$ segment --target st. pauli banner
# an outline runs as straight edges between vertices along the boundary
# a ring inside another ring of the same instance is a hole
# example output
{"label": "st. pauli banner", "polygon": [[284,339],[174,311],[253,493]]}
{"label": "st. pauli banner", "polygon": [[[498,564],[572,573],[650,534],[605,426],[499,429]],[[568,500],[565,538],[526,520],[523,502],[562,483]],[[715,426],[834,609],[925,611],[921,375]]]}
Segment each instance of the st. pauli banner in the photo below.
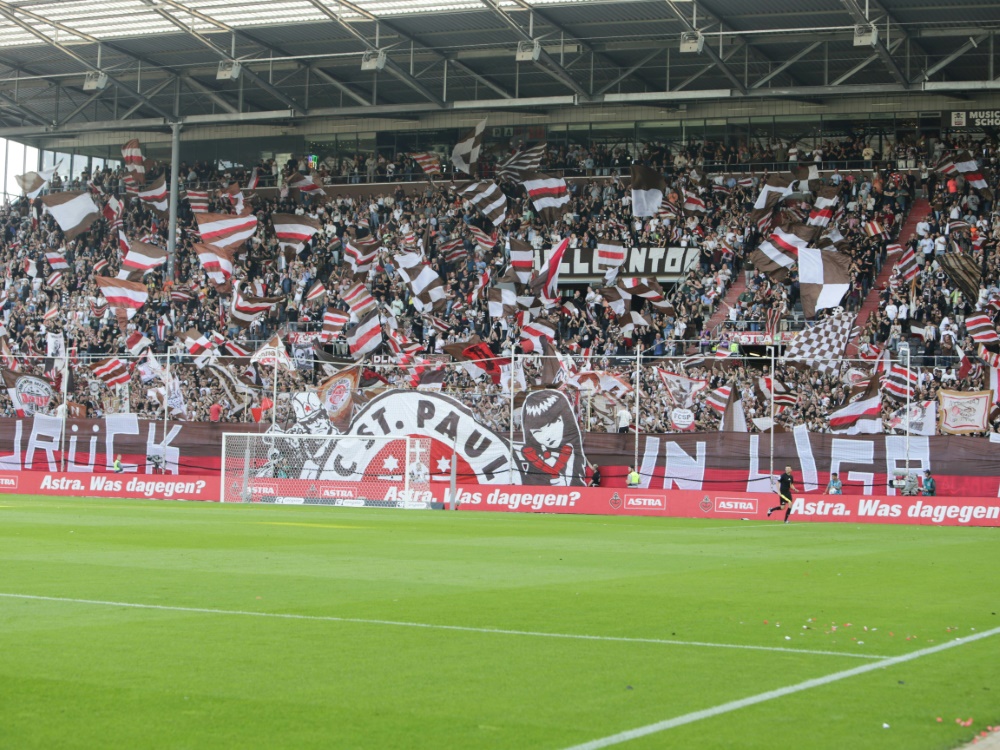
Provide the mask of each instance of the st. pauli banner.
{"label": "st. pauli banner", "polygon": [[[806,494],[822,493],[832,471],[839,473],[846,495],[896,495],[890,480],[907,469],[921,475],[928,468],[934,473],[939,496],[996,497],[1000,494],[1000,450],[987,438],[959,436],[934,437],[890,435],[839,436],[806,432],[803,428],[783,434],[707,433],[640,435],[617,434],[582,433],[572,405],[562,392],[553,390],[530,391],[521,407],[524,432],[511,436],[482,423],[478,411],[444,393],[392,390],[351,405],[352,419],[341,431],[332,423],[315,393],[299,394],[301,419],[277,430],[300,435],[409,436],[428,439],[430,447],[429,471],[432,483],[450,483],[452,454],[457,455],[457,478],[460,485],[530,485],[548,487],[584,487],[591,472],[588,464],[599,465],[605,487],[624,487],[629,466],[635,461],[644,489],[725,492],[770,492],[770,467],[778,475],[790,464],[799,489]],[[0,472],[42,471],[93,474],[109,473],[115,456],[121,454],[125,475],[159,475],[161,465],[168,475],[217,475],[221,468],[222,435],[226,432],[270,433],[270,425],[169,421],[141,420],[130,413],[89,420],[68,420],[64,436],[62,419],[43,415],[0,421]],[[355,482],[370,469],[378,474],[376,451],[362,450],[347,457],[343,441],[325,441],[322,452],[295,457],[298,441],[287,441],[289,477],[334,482]]]}
{"label": "st. pauli banner", "polygon": [[[602,488],[566,488],[546,490],[513,486],[491,487],[470,486],[458,488],[458,510],[494,512],[529,512],[626,516],[645,516],[766,521],[768,509],[777,505],[775,493],[726,493],[684,490],[660,492],[640,489]],[[896,496],[877,495],[861,496],[835,496],[816,493],[812,495],[793,495],[792,517],[793,522],[808,521],[883,523],[955,526],[1000,526],[1000,498]],[[785,514],[783,510],[772,518],[774,523],[781,523]]]}

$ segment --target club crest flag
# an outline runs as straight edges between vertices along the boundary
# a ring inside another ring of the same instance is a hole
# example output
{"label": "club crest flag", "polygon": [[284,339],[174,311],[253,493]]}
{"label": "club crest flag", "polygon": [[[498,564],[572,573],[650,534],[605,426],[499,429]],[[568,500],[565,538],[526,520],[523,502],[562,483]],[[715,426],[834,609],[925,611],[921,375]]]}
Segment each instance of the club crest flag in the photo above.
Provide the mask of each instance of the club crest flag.
{"label": "club crest flag", "polygon": [[989,415],[993,397],[993,390],[964,392],[941,389],[939,393],[939,429],[942,434],[966,434],[986,431],[989,426]]}

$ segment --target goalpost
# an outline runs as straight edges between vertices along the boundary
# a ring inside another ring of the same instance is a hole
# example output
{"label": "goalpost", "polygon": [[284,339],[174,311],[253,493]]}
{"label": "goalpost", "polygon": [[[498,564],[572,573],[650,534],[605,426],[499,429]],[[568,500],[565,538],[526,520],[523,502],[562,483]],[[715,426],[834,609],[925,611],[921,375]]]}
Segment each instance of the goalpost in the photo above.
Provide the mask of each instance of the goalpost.
{"label": "goalpost", "polygon": [[402,436],[358,436],[267,433],[262,434],[224,433],[222,447],[221,502],[262,502],[284,504],[321,504],[355,507],[430,508],[432,503],[430,461],[431,439]]}

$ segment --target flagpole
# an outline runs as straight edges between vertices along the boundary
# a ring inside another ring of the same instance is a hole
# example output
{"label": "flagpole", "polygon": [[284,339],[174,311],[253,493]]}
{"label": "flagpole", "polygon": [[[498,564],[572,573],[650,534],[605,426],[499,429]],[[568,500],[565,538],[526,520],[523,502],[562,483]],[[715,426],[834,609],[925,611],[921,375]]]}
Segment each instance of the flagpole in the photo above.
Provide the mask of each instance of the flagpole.
{"label": "flagpole", "polygon": [[775,348],[773,345],[769,348],[771,356],[770,371],[771,375],[770,394],[770,417],[771,421],[770,438],[769,475],[769,482],[773,483],[774,467],[774,446],[775,424],[775,403],[774,399],[775,385]]}
{"label": "flagpole", "polygon": [[162,472],[166,473],[167,461],[167,444],[168,422],[169,407],[168,403],[170,390],[170,345],[166,347],[165,362],[165,367],[166,379],[164,385],[164,395],[163,404],[164,416],[163,420],[162,451]]}
{"label": "flagpole", "polygon": [[911,404],[911,396],[912,388],[910,376],[910,351],[907,347],[906,354],[906,406],[906,426],[905,441],[906,471],[908,477],[910,472],[910,426],[911,414],[910,410]]}
{"label": "flagpole", "polygon": [[514,462],[514,443],[513,438],[515,405],[514,407],[514,372],[516,368],[516,360],[517,356],[516,352],[512,349],[511,354],[511,375],[509,379],[510,393],[509,424],[509,450],[510,456],[509,461],[508,484],[512,484],[512,477]]}
{"label": "flagpole", "polygon": [[61,471],[66,472],[65,447],[65,438],[68,415],[68,391],[69,363],[68,352],[64,359],[61,388],[62,394],[63,415],[60,441]]}
{"label": "flagpole", "polygon": [[636,380],[635,389],[636,395],[634,409],[635,413],[634,417],[635,423],[634,456],[633,467],[634,471],[638,472],[639,443],[639,414],[641,387],[641,370],[642,348],[640,341],[637,334],[636,345]]}
{"label": "flagpole", "polygon": [[279,366],[277,354],[275,352],[274,359],[273,393],[272,414],[272,430],[276,429],[277,397],[277,383],[279,370]]}

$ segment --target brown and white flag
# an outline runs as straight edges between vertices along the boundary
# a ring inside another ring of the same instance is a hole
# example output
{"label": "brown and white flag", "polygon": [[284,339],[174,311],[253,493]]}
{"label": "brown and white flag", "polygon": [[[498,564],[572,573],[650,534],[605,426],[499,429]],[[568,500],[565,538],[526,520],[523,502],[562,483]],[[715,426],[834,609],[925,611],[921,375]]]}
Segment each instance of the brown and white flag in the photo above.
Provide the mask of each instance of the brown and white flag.
{"label": "brown and white flag", "polygon": [[62,230],[68,241],[87,231],[96,219],[101,217],[100,211],[89,192],[69,191],[42,196],[40,199],[46,211],[52,215]]}
{"label": "brown and white flag", "polygon": [[369,272],[376,258],[379,247],[378,242],[368,238],[358,240],[347,240],[344,244],[344,259],[355,277],[365,275]]}
{"label": "brown and white flag", "polygon": [[166,214],[168,210],[169,197],[165,174],[161,176],[150,185],[139,190],[138,197],[156,211],[162,214]]}
{"label": "brown and white flag", "polygon": [[853,328],[854,316],[846,312],[826,318],[815,325],[800,332],[787,347],[784,358],[787,363],[803,363],[819,373],[834,375],[839,372],[845,350]]}
{"label": "brown and white flag", "polygon": [[306,242],[310,240],[321,228],[320,222],[307,216],[301,216],[293,214],[272,214],[271,219],[279,245],[282,250],[290,250],[296,255],[302,251]]}
{"label": "brown and white flag", "polygon": [[540,167],[546,150],[546,143],[540,143],[517,153],[497,165],[496,174],[498,179],[519,182],[526,173],[537,171]]}
{"label": "brown and white flag", "polygon": [[113,357],[101,360],[90,366],[90,369],[94,376],[103,382],[106,386],[111,387],[124,384],[129,382],[131,378],[128,368],[118,357]]}
{"label": "brown and white flag", "polygon": [[480,155],[487,118],[483,118],[474,128],[463,136],[454,147],[451,156],[451,161],[457,171],[472,175]]}
{"label": "brown and white flag", "polygon": [[667,190],[666,181],[662,174],[643,165],[633,164],[631,168],[631,186],[632,208],[633,215],[637,217],[652,217],[658,213]]}
{"label": "brown and white flag", "polygon": [[800,252],[798,266],[801,297],[804,315],[808,318],[814,318],[817,310],[837,307],[850,288],[850,276],[851,256],[836,251],[807,247]]}
{"label": "brown and white flag", "polygon": [[95,280],[110,308],[116,312],[122,311],[127,319],[131,319],[136,313],[148,300],[148,290],[145,284],[118,279],[113,279],[96,275]]}
{"label": "brown and white flag", "polygon": [[50,168],[36,172],[31,171],[23,175],[15,175],[14,178],[17,184],[29,199],[35,199],[49,183],[55,174],[61,162]]}
{"label": "brown and white flag", "polygon": [[416,310],[421,313],[439,312],[444,310],[447,304],[448,293],[445,286],[437,272],[429,265],[424,263],[422,256],[416,253],[403,253],[395,256],[400,274],[406,279],[414,295],[412,301]]}
{"label": "brown and white flag", "polygon": [[484,216],[492,222],[494,226],[499,226],[506,219],[507,200],[506,196],[495,182],[489,181],[474,182],[461,192],[463,198],[479,209]]}
{"label": "brown and white flag", "polygon": [[139,139],[131,139],[124,144],[121,148],[121,152],[126,170],[130,173],[135,183],[141,185],[145,183],[145,162]]}
{"label": "brown and white flag", "polygon": [[766,208],[769,194],[776,194],[779,201],[793,193],[792,183],[796,181],[794,176],[790,175],[786,176],[782,175],[771,175],[766,180],[754,204],[754,209],[760,210]]}
{"label": "brown and white flag", "polygon": [[545,223],[549,224],[558,222],[567,209],[570,199],[568,187],[564,179],[536,172],[524,174],[522,183],[540,219]]}
{"label": "brown and white flag", "polygon": [[241,244],[257,231],[257,217],[252,214],[244,216],[234,216],[229,214],[207,213],[197,213],[195,217],[202,242],[219,247],[225,248],[234,247]]}
{"label": "brown and white flag", "polygon": [[233,297],[230,308],[230,318],[231,322],[241,328],[247,328],[262,315],[269,311],[274,305],[283,300],[284,296],[266,297],[243,293],[241,283],[233,283]]}

